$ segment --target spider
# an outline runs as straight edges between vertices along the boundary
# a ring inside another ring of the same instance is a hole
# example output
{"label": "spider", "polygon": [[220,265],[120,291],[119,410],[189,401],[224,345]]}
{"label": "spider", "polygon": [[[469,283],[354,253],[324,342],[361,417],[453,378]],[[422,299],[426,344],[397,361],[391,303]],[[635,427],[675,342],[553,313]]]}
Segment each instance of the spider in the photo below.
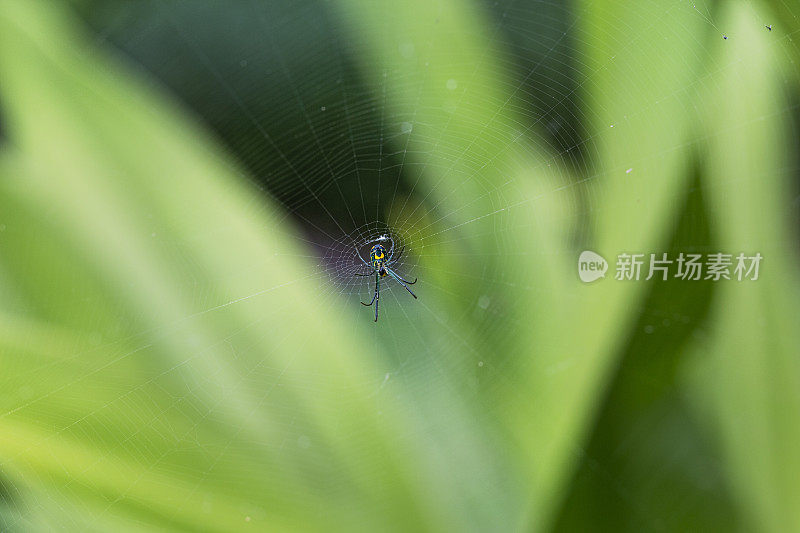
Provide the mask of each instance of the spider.
{"label": "spider", "polygon": [[408,286],[417,283],[417,278],[412,282],[405,279],[391,269],[390,266],[397,262],[402,255],[403,251],[402,249],[397,258],[394,258],[394,242],[388,254],[384,246],[380,244],[373,245],[370,254],[370,262],[365,261],[356,249],[356,253],[361,261],[372,271],[365,274],[357,273],[354,275],[363,277],[375,275],[375,288],[373,297],[370,303],[360,302],[365,306],[370,306],[375,305],[375,323],[378,319],[378,306],[380,290],[380,280],[388,275],[400,284],[416,299],[418,298]]}

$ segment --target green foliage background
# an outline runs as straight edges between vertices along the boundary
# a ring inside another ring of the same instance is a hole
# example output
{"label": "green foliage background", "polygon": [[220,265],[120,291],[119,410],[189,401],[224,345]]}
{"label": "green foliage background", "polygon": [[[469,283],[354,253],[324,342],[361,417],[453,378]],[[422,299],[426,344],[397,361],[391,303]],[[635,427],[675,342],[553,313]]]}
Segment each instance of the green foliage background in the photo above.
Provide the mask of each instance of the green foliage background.
{"label": "green foliage background", "polygon": [[[525,119],[506,103],[515,96],[486,10],[471,2],[340,0],[326,5],[356,57],[354,67],[394,116],[415,115],[415,135],[443,140],[432,149],[408,147],[410,162],[427,166],[418,186],[435,200],[442,219],[425,219],[420,267],[432,286],[415,310],[387,305],[378,331],[357,305],[319,304],[313,259],[277,201],[259,200],[245,168],[166,90],[92,40],[78,15],[99,5],[0,0],[0,109],[4,138],[0,143],[0,522],[3,530],[437,530],[719,530],[800,531],[800,344],[797,191],[798,12],[789,2],[728,2],[713,6],[713,24],[687,2],[585,0],[571,6],[580,80],[573,89],[584,109],[579,126],[592,143],[591,168],[581,168],[537,140],[541,124],[518,131]],[[588,247],[610,258],[624,250],[760,252],[765,258],[758,282],[601,282],[587,286],[577,282],[574,265],[579,251]],[[464,307],[489,290],[502,309],[494,323]],[[379,382],[403,353],[423,353],[405,379]],[[476,80],[459,93],[459,114],[443,113],[454,98],[449,79]],[[426,80],[411,98],[409,84],[382,84],[380,73],[389,71],[400,80]],[[462,254],[480,255],[492,277],[477,278]],[[395,51],[407,42],[418,52],[412,61]],[[498,210],[493,191],[502,191],[503,217],[483,216]],[[635,165],[635,181],[623,171]]]}

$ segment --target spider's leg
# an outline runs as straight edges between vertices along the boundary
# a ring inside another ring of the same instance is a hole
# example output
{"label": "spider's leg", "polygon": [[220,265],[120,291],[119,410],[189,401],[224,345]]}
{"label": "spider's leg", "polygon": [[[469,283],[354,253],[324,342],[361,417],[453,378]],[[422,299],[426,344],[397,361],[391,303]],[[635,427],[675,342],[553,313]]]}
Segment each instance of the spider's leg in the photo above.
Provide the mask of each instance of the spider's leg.
{"label": "spider's leg", "polygon": [[379,296],[380,284],[380,277],[376,272],[376,280],[375,291],[372,299],[370,303],[368,304],[361,302],[360,303],[365,306],[371,306],[374,302],[376,311],[375,314],[375,320],[377,323],[377,312]]}
{"label": "spider's leg", "polygon": [[363,305],[366,306],[370,306],[377,301],[378,293],[377,285],[376,283],[376,288],[372,299],[369,304],[363,302],[359,302]]}
{"label": "spider's leg", "polygon": [[366,306],[370,306],[374,303],[376,299],[375,295],[374,294],[373,298],[369,304],[363,302],[359,302],[363,305]]}
{"label": "spider's leg", "polygon": [[364,265],[368,267],[370,270],[374,270],[373,266],[368,263],[368,262],[364,260],[360,254],[360,253],[356,247],[355,253]]}
{"label": "spider's leg", "polygon": [[379,299],[380,281],[378,276],[376,274],[376,281],[375,302],[375,317],[374,321],[377,322],[378,320],[378,313]]}
{"label": "spider's leg", "polygon": [[409,281],[404,278],[395,272],[393,272],[397,278],[398,278],[402,281],[410,285],[412,285],[416,283],[417,282],[417,278],[416,277],[414,281]]}
{"label": "spider's leg", "polygon": [[387,269],[387,272],[399,283],[416,299],[417,299],[417,297],[406,284],[400,279],[398,275],[394,273],[391,269]]}
{"label": "spider's leg", "polygon": [[393,239],[390,239],[392,243],[391,248],[389,252],[389,257],[387,261],[387,263],[392,261],[393,253],[394,253],[395,243]]}
{"label": "spider's leg", "polygon": [[392,259],[391,256],[387,262],[388,264],[392,264],[398,261],[399,261],[402,256],[405,249],[406,248],[401,248],[397,259]]}

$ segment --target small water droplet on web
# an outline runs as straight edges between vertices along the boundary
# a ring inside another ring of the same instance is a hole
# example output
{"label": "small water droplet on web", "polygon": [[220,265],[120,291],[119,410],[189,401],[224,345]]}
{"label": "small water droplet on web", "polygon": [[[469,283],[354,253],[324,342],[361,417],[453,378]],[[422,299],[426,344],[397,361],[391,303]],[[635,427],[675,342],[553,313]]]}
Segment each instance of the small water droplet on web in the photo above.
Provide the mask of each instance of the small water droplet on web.
{"label": "small water droplet on web", "polygon": [[446,88],[449,90],[454,90],[458,87],[458,83],[457,80],[453,79],[449,79],[446,83]]}
{"label": "small water droplet on web", "polygon": [[478,364],[479,367],[483,367],[484,365],[483,361],[479,361]]}
{"label": "small water droplet on web", "polygon": [[630,174],[632,172],[633,168],[629,168],[626,170],[626,174]]}
{"label": "small water droplet on web", "polygon": [[320,110],[322,111],[326,111],[326,106],[321,106]]}

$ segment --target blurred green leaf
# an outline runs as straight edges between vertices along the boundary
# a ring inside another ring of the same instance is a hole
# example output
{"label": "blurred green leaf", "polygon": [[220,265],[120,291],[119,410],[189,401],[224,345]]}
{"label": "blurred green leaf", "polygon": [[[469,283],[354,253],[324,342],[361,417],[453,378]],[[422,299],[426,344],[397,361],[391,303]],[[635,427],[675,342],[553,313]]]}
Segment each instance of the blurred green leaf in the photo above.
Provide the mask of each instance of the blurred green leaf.
{"label": "blurred green leaf", "polygon": [[198,130],[168,104],[74,38],[61,8],[20,1],[4,1],[0,19],[0,87],[10,140],[2,155],[4,232],[2,246],[3,306],[3,360],[15,371],[5,374],[0,452],[3,470],[13,481],[24,517],[3,515],[9,527],[30,527],[42,520],[72,529],[122,530],[164,526],[185,529],[231,530],[248,520],[276,529],[371,528],[431,528],[460,522],[461,508],[434,506],[432,494],[450,483],[423,467],[435,458],[434,449],[405,439],[402,449],[395,445],[413,424],[389,393],[375,401],[369,371],[372,352],[358,349],[363,339],[328,309],[314,305],[317,273],[292,242],[293,231],[268,202],[255,206],[235,167]]}
{"label": "blurred green leaf", "polygon": [[[582,99],[596,105],[582,110],[590,139],[589,152],[596,165],[590,177],[577,184],[565,162],[567,153],[547,153],[540,144],[543,116],[529,122],[519,111],[519,87],[510,86],[502,68],[502,49],[490,33],[492,25],[458,2],[348,2],[342,18],[354,24],[352,34],[371,55],[362,58],[365,78],[375,81],[375,93],[385,93],[394,114],[415,120],[408,153],[418,154],[426,169],[420,180],[437,226],[425,245],[456,240],[463,252],[481,256],[485,271],[504,278],[508,284],[481,285],[469,279],[470,264],[454,260],[443,269],[464,280],[451,303],[454,309],[487,297],[504,311],[504,327],[489,332],[466,316],[461,331],[478,331],[492,374],[491,398],[502,433],[522,452],[519,463],[528,482],[529,509],[520,509],[519,524],[531,523],[538,529],[547,528],[557,507],[571,466],[580,456],[580,445],[593,418],[596,402],[612,372],[618,352],[645,294],[643,285],[602,283],[587,288],[575,279],[575,266],[580,250],[571,239],[577,230],[591,236],[587,245],[611,260],[625,250],[657,250],[667,242],[666,222],[680,206],[680,193],[688,184],[680,176],[690,149],[682,144],[691,126],[682,95],[703,64],[691,53],[702,23],[691,11],[666,8],[660,2],[593,2],[577,7],[579,42],[583,42],[582,72],[577,76]],[[579,221],[567,210],[582,194],[590,200],[593,217],[588,228],[575,228]],[[404,96],[419,91],[420,102]],[[634,177],[625,171],[635,165]]]}
{"label": "blurred green leaf", "polygon": [[787,213],[792,190],[787,158],[794,148],[787,135],[793,130],[783,109],[786,104],[783,80],[795,69],[780,55],[772,53],[772,37],[753,21],[754,7],[731,5],[724,10],[725,23],[738,38],[714,47],[723,67],[715,84],[708,87],[706,117],[709,153],[707,191],[714,230],[721,249],[734,254],[763,255],[758,281],[721,283],[712,308],[713,321],[694,346],[696,366],[691,376],[697,406],[708,426],[717,429],[723,457],[738,500],[752,528],[767,531],[787,531],[800,529],[800,394],[800,319],[796,310],[800,295],[800,270],[797,249],[798,233]]}
{"label": "blurred green leaf", "polygon": [[[590,439],[582,453],[579,467],[559,516],[556,531],[600,530],[607,531],[638,531],[654,529],[672,531],[736,530],[742,519],[732,500],[728,481],[707,427],[700,424],[685,397],[685,369],[693,362],[687,349],[695,339],[695,332],[707,326],[715,285],[712,281],[689,281],[673,278],[648,284],[649,293],[639,310],[637,323],[632,328],[592,431]],[[682,253],[701,253],[718,248],[712,240],[707,203],[703,198],[699,160],[691,173],[695,179],[687,186],[685,206],[673,215],[675,232],[666,250],[673,258]]]}
{"label": "blurred green leaf", "polygon": [[[688,3],[595,1],[576,4],[566,31],[537,39],[545,52],[523,77],[513,74],[501,19],[513,6],[492,10],[456,0],[388,2],[345,0],[334,8],[373,102],[380,102],[380,153],[399,141],[384,138],[384,125],[401,125],[401,164],[414,168],[414,190],[399,192],[380,216],[413,235],[411,252],[419,257],[422,297],[411,306],[381,308],[390,329],[354,321],[355,297],[329,288],[329,273],[311,263],[284,211],[249,184],[247,176],[181,108],[87,44],[63,6],[0,0],[0,99],[8,142],[0,146],[0,349],[6,369],[0,381],[0,522],[4,529],[132,530],[137,529],[235,530],[245,525],[278,530],[534,530],[735,528],[778,531],[799,529],[800,413],[797,232],[786,215],[791,151],[783,83],[797,75],[756,18],[769,18],[753,5],[725,7],[719,20]],[[583,248],[602,253],[611,265],[619,252],[687,251],[683,247],[763,254],[761,279],[754,282],[579,283],[574,265]],[[562,47],[568,32],[574,47],[561,100],[533,107],[525,82]],[[585,130],[581,146],[555,144],[545,130],[556,109]],[[413,360],[414,368],[397,380],[386,370]],[[291,188],[313,193],[300,175]],[[714,20],[733,37],[720,40]]]}

